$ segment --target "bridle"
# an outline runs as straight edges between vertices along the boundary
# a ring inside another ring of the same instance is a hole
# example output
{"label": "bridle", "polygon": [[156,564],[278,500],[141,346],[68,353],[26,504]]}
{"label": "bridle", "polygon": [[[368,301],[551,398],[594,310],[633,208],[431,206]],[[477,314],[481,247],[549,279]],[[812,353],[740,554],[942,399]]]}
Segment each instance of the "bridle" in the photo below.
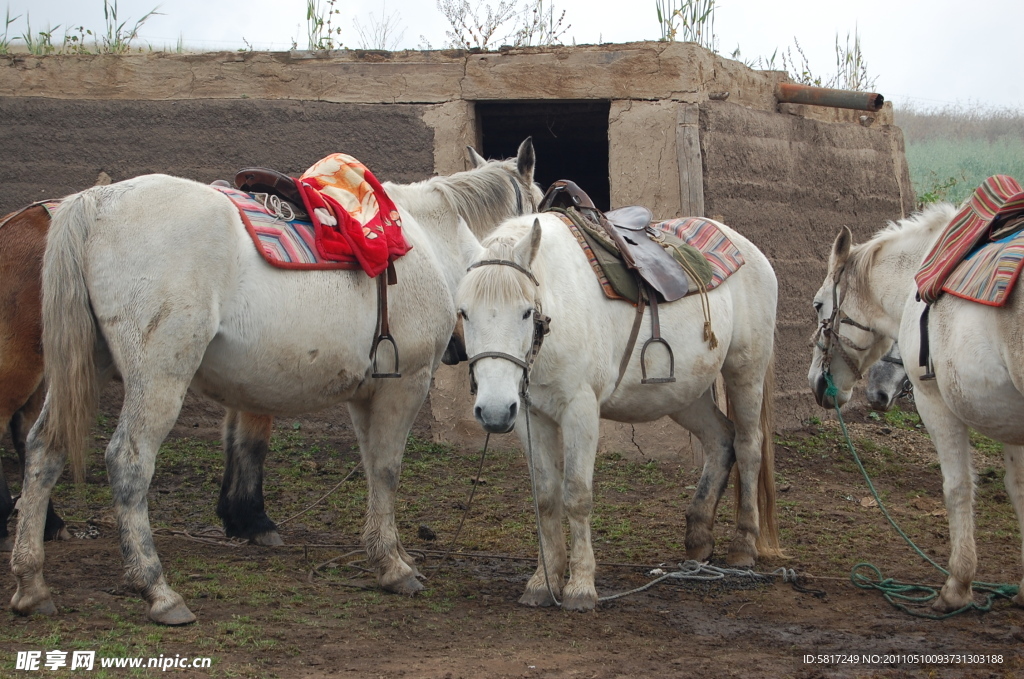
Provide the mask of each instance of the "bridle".
{"label": "bridle", "polygon": [[[476,354],[468,359],[470,379],[470,391],[474,396],[477,392],[477,384],[473,368],[476,362],[485,358],[497,358],[507,360],[522,368],[523,376],[520,386],[520,395],[525,399],[528,395],[530,372],[543,343],[543,339],[550,331],[550,318],[542,313],[539,299],[535,301],[533,312],[533,335],[531,345],[524,359],[504,352],[489,351]],[[467,272],[475,268],[492,265],[508,266],[526,275],[534,285],[539,287],[539,283],[533,273],[528,269],[511,260],[492,259],[476,262],[467,268]]]}
{"label": "bridle", "polygon": [[859,347],[848,338],[839,334],[839,325],[846,324],[876,335],[881,334],[874,329],[858,322],[851,318],[841,310],[841,302],[839,292],[839,282],[845,267],[834,275],[834,282],[832,294],[833,300],[833,311],[830,317],[822,320],[812,339],[818,348],[823,352],[822,367],[822,375],[830,375],[832,361],[837,348],[840,357],[850,369],[856,380],[861,380],[863,374],[853,357],[849,355],[845,346],[855,351],[865,351],[870,347]]}

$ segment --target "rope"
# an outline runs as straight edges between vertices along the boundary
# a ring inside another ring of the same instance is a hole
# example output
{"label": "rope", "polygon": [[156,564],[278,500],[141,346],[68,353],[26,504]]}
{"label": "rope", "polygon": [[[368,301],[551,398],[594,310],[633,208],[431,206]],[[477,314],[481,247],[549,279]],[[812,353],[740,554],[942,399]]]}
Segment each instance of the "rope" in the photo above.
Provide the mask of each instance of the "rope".
{"label": "rope", "polygon": [[[1014,585],[973,581],[971,587],[985,593],[987,599],[983,605],[974,601],[957,610],[944,614],[933,614],[910,608],[899,602],[904,601],[917,604],[926,604],[939,597],[939,591],[927,585],[900,582],[891,578],[883,579],[881,571],[869,562],[860,562],[852,568],[850,577],[853,584],[862,589],[875,589],[881,592],[886,600],[895,607],[913,616],[936,620],[942,620],[972,609],[984,612],[990,611],[995,598],[1012,598],[1018,593],[1018,587]],[[945,576],[949,577],[949,572],[924,553],[890,516],[860,459],[852,443],[838,403],[838,389],[835,385],[830,372],[824,372],[827,387],[824,394],[832,399],[846,444],[864,478],[871,493],[889,524],[917,554]],[[857,571],[868,569],[878,577],[874,580]],[[912,593],[922,593],[913,597]]]}

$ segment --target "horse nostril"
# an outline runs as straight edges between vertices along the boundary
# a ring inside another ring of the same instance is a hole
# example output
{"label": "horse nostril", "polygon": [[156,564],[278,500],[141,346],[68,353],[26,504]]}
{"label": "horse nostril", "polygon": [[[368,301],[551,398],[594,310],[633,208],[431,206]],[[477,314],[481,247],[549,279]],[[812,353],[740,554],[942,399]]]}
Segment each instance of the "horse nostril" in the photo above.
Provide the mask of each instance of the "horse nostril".
{"label": "horse nostril", "polygon": [[509,407],[509,415],[510,421],[515,420],[517,415],[518,407],[518,403],[512,403]]}
{"label": "horse nostril", "polygon": [[475,418],[479,420],[482,416],[482,407],[477,405],[474,409],[474,414]]}

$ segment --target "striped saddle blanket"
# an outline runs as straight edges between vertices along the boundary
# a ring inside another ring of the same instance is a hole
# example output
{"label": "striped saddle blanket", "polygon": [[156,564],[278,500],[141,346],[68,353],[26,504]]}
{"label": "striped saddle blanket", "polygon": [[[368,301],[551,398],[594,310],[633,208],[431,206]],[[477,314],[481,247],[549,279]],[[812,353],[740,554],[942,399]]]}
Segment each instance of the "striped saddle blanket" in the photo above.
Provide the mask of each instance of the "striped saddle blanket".
{"label": "striped saddle blanket", "polygon": [[236,189],[218,186],[211,187],[226,195],[237,207],[246,229],[256,248],[268,263],[278,268],[298,270],[359,269],[360,265],[355,261],[335,261],[326,259],[317,251],[315,226],[309,221],[284,219],[250,194]]}
{"label": "striped saddle blanket", "polygon": [[964,204],[928,253],[915,277],[921,300],[933,303],[943,292],[991,306],[1002,306],[1008,297],[1021,270],[1023,245],[1015,227],[1024,215],[1024,191],[1013,177],[998,174],[985,180]]}
{"label": "striped saddle blanket", "polygon": [[[697,273],[701,281],[691,280],[689,296],[703,288],[708,291],[717,287],[740,268],[745,262],[742,254],[731,240],[712,221],[694,217],[687,217],[655,223],[651,227],[666,235],[669,242],[676,238],[684,247],[677,248],[676,258],[687,260],[686,268],[691,277]],[[635,276],[626,270],[624,265],[615,253],[609,253],[602,243],[563,216],[565,223],[583,250],[607,298],[636,302],[639,294]]]}
{"label": "striped saddle blanket", "polygon": [[1019,231],[999,240],[985,244],[971,253],[953,271],[943,283],[942,290],[955,296],[990,306],[1003,306],[1011,293],[1024,265],[1024,231]]}

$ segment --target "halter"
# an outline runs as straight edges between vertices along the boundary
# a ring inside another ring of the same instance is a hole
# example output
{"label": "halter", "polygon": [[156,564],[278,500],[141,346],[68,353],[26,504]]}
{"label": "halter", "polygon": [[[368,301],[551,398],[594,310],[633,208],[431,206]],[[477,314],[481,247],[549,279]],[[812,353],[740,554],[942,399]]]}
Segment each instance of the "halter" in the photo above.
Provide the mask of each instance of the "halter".
{"label": "halter", "polygon": [[[473,368],[474,364],[483,358],[497,358],[508,360],[523,369],[523,377],[520,388],[520,395],[525,398],[528,394],[530,372],[542,345],[544,337],[550,332],[550,318],[542,313],[540,302],[536,299],[533,312],[533,336],[531,346],[525,358],[521,359],[510,354],[492,351],[478,353],[468,359],[470,379],[470,391],[473,396],[477,393],[477,384]],[[467,268],[467,272],[478,267],[490,265],[508,266],[526,275],[539,288],[539,283],[533,273],[528,269],[511,260],[495,259],[476,262]]]}
{"label": "halter", "polygon": [[[912,399],[913,395],[913,385],[906,373],[902,382],[900,391],[893,399],[893,401],[903,397],[908,397]],[[879,360],[903,367],[905,366],[902,358],[892,358],[887,354]]]}
{"label": "halter", "polygon": [[876,335],[881,334],[874,329],[855,321],[842,311],[839,296],[839,283],[845,268],[838,271],[834,277],[833,296],[833,312],[829,318],[822,320],[812,339],[823,353],[822,370],[823,375],[831,375],[831,364],[834,357],[834,349],[839,349],[839,355],[851,370],[857,381],[864,376],[854,360],[845,349],[843,344],[856,351],[865,351],[870,347],[860,347],[853,343],[850,339],[839,334],[838,324],[847,324]]}

